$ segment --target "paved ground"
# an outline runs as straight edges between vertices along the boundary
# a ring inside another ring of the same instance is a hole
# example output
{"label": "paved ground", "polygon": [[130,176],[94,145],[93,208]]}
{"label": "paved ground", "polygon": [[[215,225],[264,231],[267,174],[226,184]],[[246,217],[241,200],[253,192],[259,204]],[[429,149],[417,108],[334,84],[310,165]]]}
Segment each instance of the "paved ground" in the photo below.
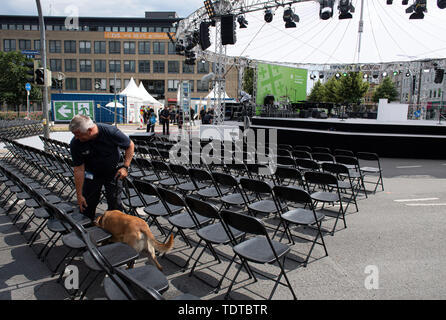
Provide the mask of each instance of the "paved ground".
{"label": "paved ground", "polygon": [[[443,299],[446,295],[446,231],[446,217],[444,213],[446,206],[446,161],[387,159],[382,159],[385,175],[385,190],[360,200],[357,214],[350,206],[347,218],[347,229],[341,229],[342,223],[334,236],[325,236],[329,256],[324,258],[322,248],[316,247],[308,266],[304,268],[289,259],[286,264],[287,273],[299,299]],[[51,274],[46,266],[35,257],[45,239],[45,235],[33,249],[27,245],[23,235],[11,223],[11,218],[1,215],[0,220],[0,300],[29,299],[33,300],[68,299],[66,292]],[[169,298],[187,291],[204,299],[222,299],[230,281],[225,279],[222,290],[216,294],[207,286],[166,259],[159,259],[170,282],[170,288],[164,295]],[[243,272],[231,296],[235,299],[266,299],[274,283],[260,276],[258,283],[252,283]],[[200,263],[198,274],[212,281],[217,281],[227,265],[227,261],[218,266],[206,252],[204,264]],[[190,250],[179,239],[169,257],[178,262],[184,262]],[[88,295],[89,300],[105,296],[99,280]],[[60,245],[50,254],[49,263],[53,265],[66,251]],[[292,249],[292,258],[299,258],[308,246],[298,242]],[[285,288],[279,287],[273,299],[290,299],[292,294]],[[258,267],[258,269],[271,274],[278,273],[278,266]],[[81,277],[87,273],[81,262],[77,261]],[[218,250],[229,255],[230,248],[222,247]],[[136,265],[145,264],[147,259],[143,257]],[[327,220],[325,224],[329,228],[334,220]],[[227,277],[231,278],[235,271],[233,267]]]}

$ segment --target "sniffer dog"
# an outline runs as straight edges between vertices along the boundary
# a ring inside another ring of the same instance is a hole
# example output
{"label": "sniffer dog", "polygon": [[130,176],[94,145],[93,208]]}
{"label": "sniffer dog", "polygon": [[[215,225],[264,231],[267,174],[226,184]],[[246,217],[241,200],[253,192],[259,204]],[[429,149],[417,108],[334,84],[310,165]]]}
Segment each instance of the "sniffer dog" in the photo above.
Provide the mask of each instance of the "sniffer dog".
{"label": "sniffer dog", "polygon": [[135,249],[139,253],[145,250],[148,250],[149,255],[153,260],[159,270],[163,270],[156,258],[155,249],[162,253],[170,251],[173,247],[174,243],[174,239],[172,233],[167,243],[162,243],[156,240],[151,231],[147,223],[141,218],[124,213],[118,210],[113,210],[111,211],[107,211],[102,215],[96,218],[95,225],[100,227],[106,230],[112,234],[112,238],[110,240],[114,242],[122,242],[126,243]]}

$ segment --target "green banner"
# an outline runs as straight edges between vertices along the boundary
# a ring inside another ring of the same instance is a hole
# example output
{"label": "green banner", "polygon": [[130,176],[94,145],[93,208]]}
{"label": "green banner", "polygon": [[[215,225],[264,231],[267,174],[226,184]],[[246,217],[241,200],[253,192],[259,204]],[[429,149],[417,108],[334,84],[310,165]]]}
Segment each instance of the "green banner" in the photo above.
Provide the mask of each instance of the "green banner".
{"label": "green banner", "polygon": [[257,83],[256,104],[263,105],[265,96],[268,95],[273,95],[275,99],[275,102],[297,102],[301,100],[306,100],[307,92],[306,93],[307,85],[307,70],[269,64],[258,64],[257,71]]}
{"label": "green banner", "polygon": [[94,107],[92,101],[54,101],[53,106],[54,121],[69,121],[75,116],[73,115],[82,114],[88,116],[94,120]]}

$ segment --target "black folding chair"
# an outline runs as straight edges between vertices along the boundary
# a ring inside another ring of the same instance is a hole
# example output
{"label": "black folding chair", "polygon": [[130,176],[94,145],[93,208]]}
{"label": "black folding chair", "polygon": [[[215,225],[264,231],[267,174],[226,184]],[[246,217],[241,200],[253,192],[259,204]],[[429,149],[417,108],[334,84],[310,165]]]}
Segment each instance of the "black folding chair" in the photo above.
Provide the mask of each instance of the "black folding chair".
{"label": "black folding chair", "polygon": [[[277,263],[280,269],[280,273],[276,279],[262,273],[255,271],[250,268],[250,270],[263,276],[271,280],[275,280],[275,284],[268,299],[272,298],[278,285],[280,284],[288,287],[291,292],[294,299],[297,299],[290,282],[286,274],[284,267],[286,256],[290,251],[290,246],[277,241],[271,240],[262,221],[257,218],[224,210],[221,213],[223,220],[227,225],[246,233],[255,235],[255,236],[239,243],[233,247],[234,253],[244,262],[249,266],[249,262],[260,264],[268,264]],[[241,263],[226,293],[225,298],[228,299],[233,286],[241,270],[245,263]],[[287,283],[280,282],[283,275]],[[253,278],[257,281],[255,277]]]}
{"label": "black folding chair", "polygon": [[359,161],[361,161],[360,165],[360,169],[361,173],[365,176],[370,175],[378,175],[377,181],[366,181],[364,178],[364,183],[371,183],[376,184],[373,193],[376,193],[379,184],[384,192],[383,178],[382,175],[382,170],[379,157],[376,153],[364,152],[357,152],[356,156]]}

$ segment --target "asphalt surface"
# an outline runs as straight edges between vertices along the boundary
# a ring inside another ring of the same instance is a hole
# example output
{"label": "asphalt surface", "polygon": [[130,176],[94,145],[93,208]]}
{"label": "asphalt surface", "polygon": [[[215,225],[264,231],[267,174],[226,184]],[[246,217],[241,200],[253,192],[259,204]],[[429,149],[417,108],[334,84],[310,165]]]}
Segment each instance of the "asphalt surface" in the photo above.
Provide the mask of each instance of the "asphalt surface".
{"label": "asphalt surface", "polygon": [[[366,198],[362,195],[358,202],[359,212],[351,205],[346,216],[347,229],[339,222],[334,236],[324,235],[329,256],[325,256],[321,246],[316,245],[307,268],[287,258],[285,268],[298,299],[350,299],[383,300],[406,299],[443,299],[446,295],[446,226],[446,171],[446,160],[381,159],[384,175],[384,192],[380,189]],[[36,226],[31,226],[23,236],[11,222],[11,216],[0,215],[0,300],[65,300],[70,299],[62,284],[56,282],[57,276],[53,276],[46,265],[36,258],[36,254],[48,237],[44,234],[32,249],[27,245],[24,236],[29,236]],[[190,268],[185,272],[166,258],[158,258],[171,285],[163,297],[171,298],[183,293],[191,293],[205,300],[222,300],[236,269],[233,265],[223,283],[221,291],[217,293],[195,277],[189,277]],[[259,275],[257,281],[247,280],[247,274],[242,271],[231,293],[232,299],[260,300],[267,299],[275,283]],[[198,264],[196,274],[214,283],[219,280],[229,261],[224,259],[219,265],[207,251]],[[166,256],[179,263],[183,263],[191,251],[178,236],[173,251]],[[291,258],[301,261],[309,245],[303,242],[296,242],[290,253]],[[50,254],[48,261],[52,268],[67,251],[60,242]],[[104,298],[102,282],[99,278],[87,295],[87,299]],[[273,299],[291,300],[292,296],[287,287],[279,286]],[[260,266],[255,264],[255,269],[276,276],[280,271],[277,265]],[[87,270],[80,259],[73,262],[79,269],[81,279],[85,276]],[[231,253],[231,247],[221,246],[216,250],[229,257]],[[136,267],[149,263],[144,254],[137,262]],[[332,227],[334,219],[328,217],[323,225],[328,229]],[[156,228],[152,227],[155,236],[161,236]],[[311,230],[300,230],[306,234],[311,234]],[[17,223],[20,228],[24,218]],[[272,226],[275,221],[267,220]]]}

